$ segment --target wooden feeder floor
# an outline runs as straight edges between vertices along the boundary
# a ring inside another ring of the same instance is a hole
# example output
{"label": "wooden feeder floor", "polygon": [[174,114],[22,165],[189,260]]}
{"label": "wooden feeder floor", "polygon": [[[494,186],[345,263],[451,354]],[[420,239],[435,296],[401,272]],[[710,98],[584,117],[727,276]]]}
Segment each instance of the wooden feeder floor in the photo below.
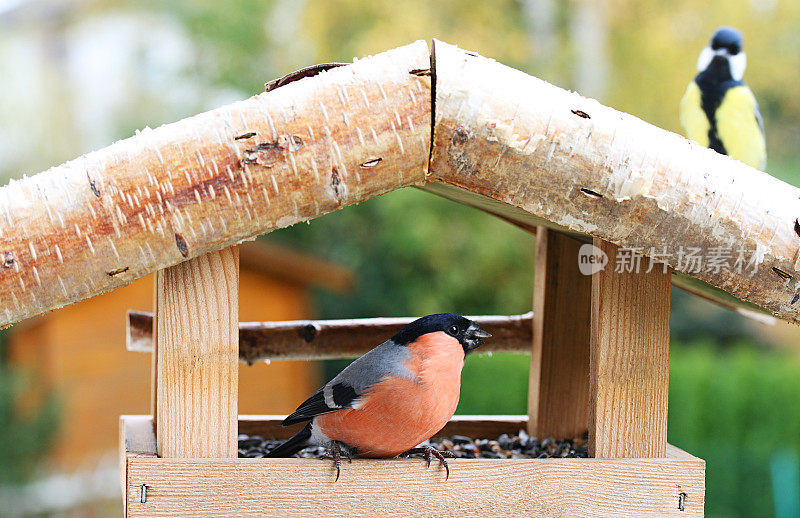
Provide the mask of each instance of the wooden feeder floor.
{"label": "wooden feeder floor", "polygon": [[[335,482],[334,465],[302,459],[236,458],[158,458],[151,416],[123,416],[121,423],[121,443],[123,491],[126,517],[241,516],[457,516],[609,517],[703,517],[705,490],[705,461],[670,445],[664,458],[581,459],[575,458],[523,459],[457,459],[452,462],[449,481],[440,465],[432,464],[428,469],[419,459],[355,459],[343,467],[339,481]],[[443,429],[442,434],[487,437],[514,434],[528,425],[526,416],[457,416]],[[296,432],[299,426],[284,428],[279,424],[284,416],[239,416],[239,433],[284,439]]]}

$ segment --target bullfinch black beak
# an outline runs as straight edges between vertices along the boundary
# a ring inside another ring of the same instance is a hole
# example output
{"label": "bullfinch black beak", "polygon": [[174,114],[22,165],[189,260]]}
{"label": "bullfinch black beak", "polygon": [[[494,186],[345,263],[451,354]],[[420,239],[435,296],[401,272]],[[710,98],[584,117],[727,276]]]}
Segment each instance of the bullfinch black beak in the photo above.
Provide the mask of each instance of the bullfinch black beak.
{"label": "bullfinch black beak", "polygon": [[486,331],[477,324],[473,322],[466,331],[463,346],[465,354],[467,354],[485,343],[482,339],[491,337],[492,335]]}

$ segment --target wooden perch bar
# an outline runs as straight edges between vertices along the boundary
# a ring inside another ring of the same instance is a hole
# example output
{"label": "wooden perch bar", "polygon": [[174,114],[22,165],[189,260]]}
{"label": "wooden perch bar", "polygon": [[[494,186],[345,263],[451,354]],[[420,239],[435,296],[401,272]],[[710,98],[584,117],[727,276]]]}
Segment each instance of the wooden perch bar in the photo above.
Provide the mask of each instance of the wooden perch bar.
{"label": "wooden perch bar", "polygon": [[[269,359],[284,360],[350,358],[358,357],[392,336],[415,318],[381,318],[342,320],[312,320],[269,322],[245,322],[239,324],[239,360],[249,364]],[[478,352],[529,352],[532,338],[532,313],[512,316],[487,316],[471,317],[493,335]],[[153,352],[152,325],[153,317],[151,313],[129,311],[127,326],[127,350],[142,352]]]}

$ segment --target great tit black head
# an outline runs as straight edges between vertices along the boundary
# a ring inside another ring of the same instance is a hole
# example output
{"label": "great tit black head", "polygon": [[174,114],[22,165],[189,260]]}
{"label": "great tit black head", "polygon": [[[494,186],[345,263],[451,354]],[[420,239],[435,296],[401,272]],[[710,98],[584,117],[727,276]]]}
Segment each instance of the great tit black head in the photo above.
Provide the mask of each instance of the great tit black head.
{"label": "great tit black head", "polygon": [[742,50],[743,38],[741,32],[734,28],[730,27],[719,27],[711,38],[710,45],[711,49],[715,51],[725,49],[730,56],[738,54]]}
{"label": "great tit black head", "polygon": [[731,27],[720,27],[714,32],[708,46],[704,48],[699,57],[697,65],[698,72],[702,72],[711,69],[719,73],[730,74],[730,79],[741,81],[746,67],[746,55],[743,49],[743,37],[740,31]]}

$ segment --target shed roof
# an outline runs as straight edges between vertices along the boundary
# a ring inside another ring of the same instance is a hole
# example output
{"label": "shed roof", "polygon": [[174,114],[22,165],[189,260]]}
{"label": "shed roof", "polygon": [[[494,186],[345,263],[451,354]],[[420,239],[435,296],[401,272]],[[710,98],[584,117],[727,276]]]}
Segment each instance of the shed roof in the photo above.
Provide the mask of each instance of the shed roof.
{"label": "shed roof", "polygon": [[[416,186],[496,214],[529,228],[544,225],[585,238],[595,237],[663,259],[695,291],[766,310],[788,321],[799,321],[800,189],[640,120],[480,56],[437,41],[432,57],[425,42],[418,42],[307,77],[237,103],[150,130],[0,189],[0,324],[8,324],[123,285],[150,272],[406,186]],[[726,250],[732,255],[729,268],[699,268],[680,259],[692,248],[708,254]],[[735,269],[737,252],[748,262]]]}
{"label": "shed roof", "polygon": [[355,276],[351,270],[280,244],[259,240],[259,241],[243,243],[240,249],[240,262],[241,266],[304,286],[321,287],[338,292],[346,292],[352,289],[355,283]]}

